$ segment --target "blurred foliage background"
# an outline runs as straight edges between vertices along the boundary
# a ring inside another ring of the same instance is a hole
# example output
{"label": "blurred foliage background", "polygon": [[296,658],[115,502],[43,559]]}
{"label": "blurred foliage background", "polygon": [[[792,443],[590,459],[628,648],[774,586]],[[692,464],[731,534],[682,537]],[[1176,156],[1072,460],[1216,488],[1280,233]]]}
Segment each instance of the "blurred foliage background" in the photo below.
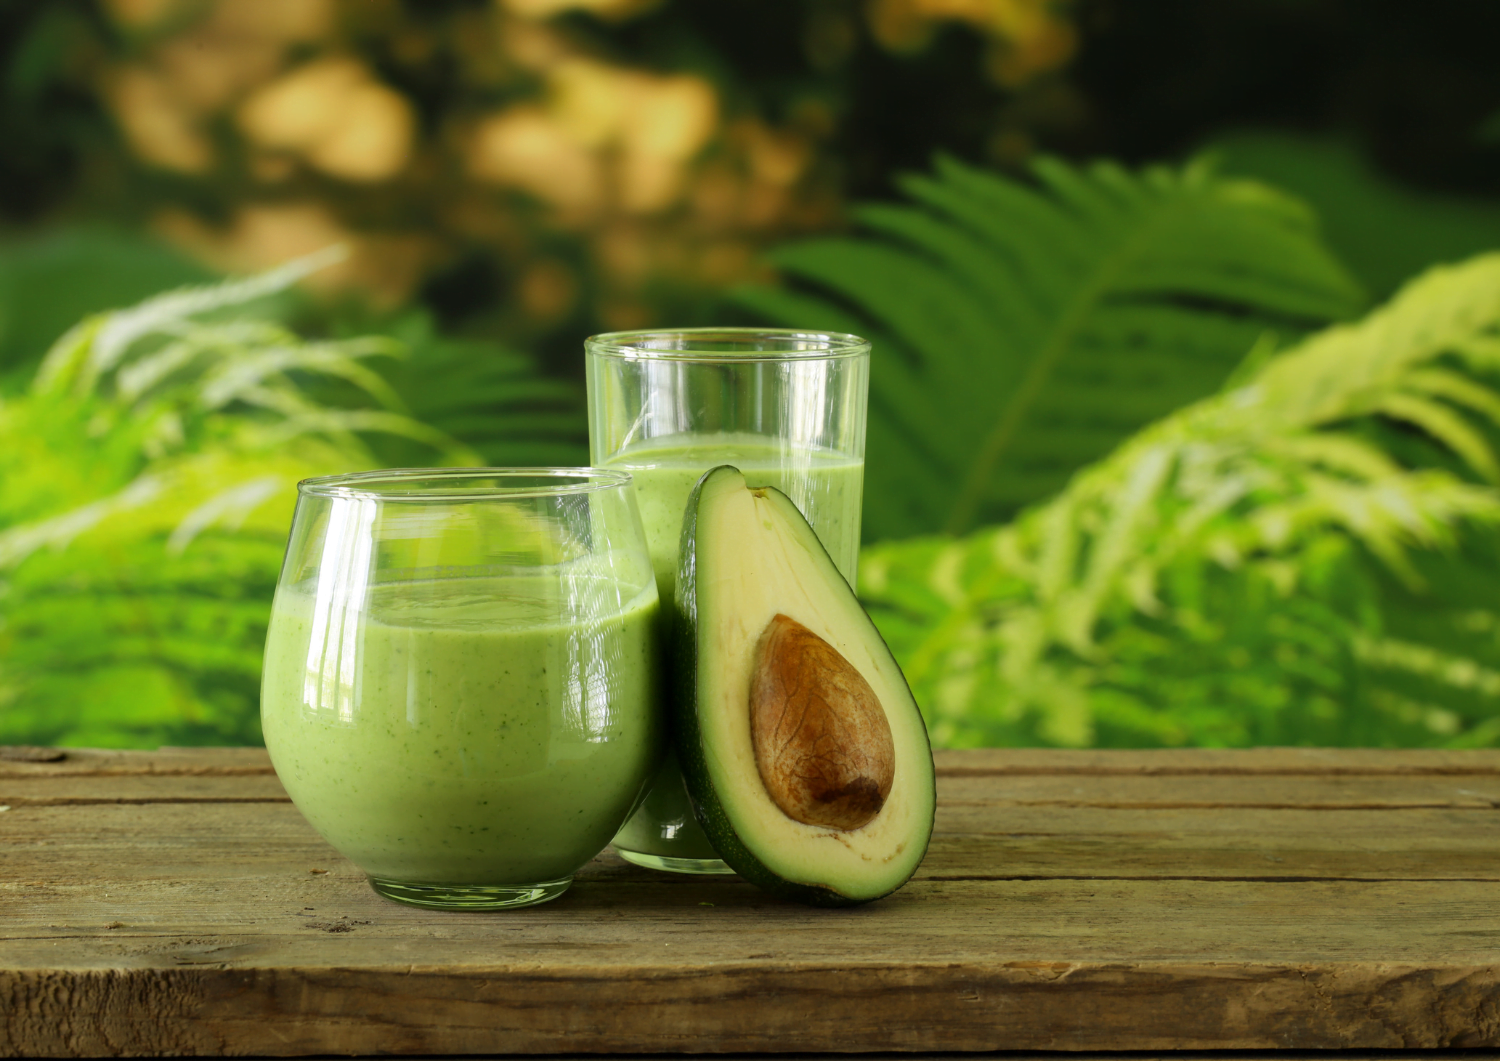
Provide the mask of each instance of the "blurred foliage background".
{"label": "blurred foliage background", "polygon": [[904,663],[939,743],[1480,745],[1500,742],[1500,652],[1493,265],[1482,253],[1500,246],[1500,9],[1481,0],[1224,0],[289,0],[0,0],[0,741],[135,745],[254,742],[260,642],[296,477],[350,468],[460,461],[516,464],[585,461],[580,339],[615,328],[756,322],[845,328],[875,339],[862,595]]}

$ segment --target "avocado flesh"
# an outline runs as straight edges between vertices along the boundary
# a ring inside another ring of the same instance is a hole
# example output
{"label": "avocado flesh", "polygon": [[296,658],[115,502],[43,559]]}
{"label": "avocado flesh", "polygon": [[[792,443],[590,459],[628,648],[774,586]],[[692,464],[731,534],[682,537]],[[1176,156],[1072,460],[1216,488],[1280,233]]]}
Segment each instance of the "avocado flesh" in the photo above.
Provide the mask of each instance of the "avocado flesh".
{"label": "avocado flesh", "polygon": [[[685,517],[678,586],[679,638],[678,750],[698,816],[720,854],[741,875],[784,897],[825,905],[850,905],[887,895],[910,878],[926,852],[935,808],[934,771],[925,725],[896,662],[796,506],[775,488],[748,488],[738,470],[724,465],[705,474],[695,489]],[[831,647],[866,683],[888,727],[894,767],[874,815],[854,829],[793,819],[767,788],[752,726],[751,698],[764,637],[785,619]]]}

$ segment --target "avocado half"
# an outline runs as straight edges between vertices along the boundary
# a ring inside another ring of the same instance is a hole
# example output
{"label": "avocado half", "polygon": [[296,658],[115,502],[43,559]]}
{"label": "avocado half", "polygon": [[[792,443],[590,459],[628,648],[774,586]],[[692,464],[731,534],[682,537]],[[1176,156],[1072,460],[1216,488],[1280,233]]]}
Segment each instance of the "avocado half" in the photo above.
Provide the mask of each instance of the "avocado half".
{"label": "avocado half", "polygon": [[676,595],[677,751],[698,819],[725,862],[747,879],[781,897],[823,906],[855,905],[888,895],[910,879],[927,850],[935,812],[935,775],[925,724],[895,659],[801,513],[783,493],[771,487],[750,488],[737,468],[722,465],[704,474],[694,489],[685,512]]}

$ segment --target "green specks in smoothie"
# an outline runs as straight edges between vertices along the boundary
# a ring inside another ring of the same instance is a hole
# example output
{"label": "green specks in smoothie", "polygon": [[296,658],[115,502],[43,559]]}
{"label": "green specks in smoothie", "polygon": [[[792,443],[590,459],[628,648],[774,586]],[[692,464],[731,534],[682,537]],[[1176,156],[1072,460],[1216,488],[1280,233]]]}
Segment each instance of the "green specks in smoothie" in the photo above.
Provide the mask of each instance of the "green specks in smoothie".
{"label": "green specks in smoothie", "polygon": [[[656,600],[604,585],[622,604],[586,610],[587,621],[558,614],[541,623],[525,598],[537,599],[541,580],[454,580],[466,599],[385,609],[377,587],[354,681],[362,690],[352,724],[330,724],[336,712],[303,702],[309,659],[325,659],[309,645],[311,625],[298,631],[274,618],[267,646],[264,719],[267,745],[293,800],[319,831],[363,869],[395,879],[504,883],[556,879],[577,869],[607,843],[656,761],[661,740],[655,650]],[[312,608],[312,599],[278,598],[278,616]],[[355,762],[372,778],[356,796],[348,784]],[[574,676],[589,693],[582,702],[567,693]],[[580,792],[590,796],[587,813],[578,813]]]}

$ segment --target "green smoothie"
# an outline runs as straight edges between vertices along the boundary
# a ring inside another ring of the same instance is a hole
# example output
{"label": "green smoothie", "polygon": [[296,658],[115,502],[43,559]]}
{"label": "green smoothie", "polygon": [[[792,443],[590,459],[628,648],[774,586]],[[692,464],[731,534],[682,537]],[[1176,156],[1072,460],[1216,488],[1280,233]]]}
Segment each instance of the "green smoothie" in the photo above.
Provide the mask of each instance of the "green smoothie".
{"label": "green smoothie", "polygon": [[661,761],[655,594],[596,578],[513,576],[388,583],[371,587],[365,608],[346,608],[284,586],[275,599],[266,648],[262,700],[264,738],[278,774],[297,807],[329,842],[373,877],[410,883],[519,885],[567,879],[606,845]]}
{"label": "green smoothie", "polygon": [[[787,494],[805,516],[845,579],[854,584],[859,545],[864,461],[826,450],[779,447],[774,440],[751,434],[668,435],[625,450],[605,462],[605,466],[630,471],[662,602],[672,602],[683,517],[690,492],[705,471],[727,463],[740,469],[750,486],[773,486]],[[615,847],[630,852],[684,859],[717,859],[717,854],[695,821],[674,757],[666,759],[642,807],[615,837]]]}

